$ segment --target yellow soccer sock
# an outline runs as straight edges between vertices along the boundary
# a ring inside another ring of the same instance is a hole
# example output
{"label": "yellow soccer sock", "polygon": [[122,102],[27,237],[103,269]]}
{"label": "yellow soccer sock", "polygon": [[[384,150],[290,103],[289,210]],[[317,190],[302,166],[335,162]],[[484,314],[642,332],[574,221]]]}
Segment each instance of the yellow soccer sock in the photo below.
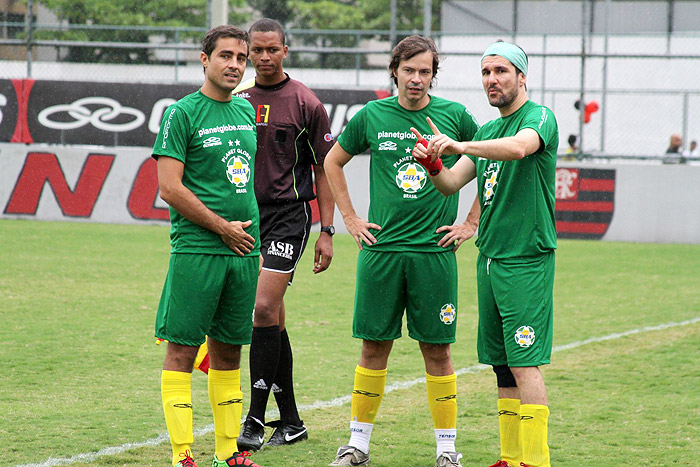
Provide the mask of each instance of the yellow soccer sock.
{"label": "yellow soccer sock", "polygon": [[191,389],[191,373],[163,370],[161,380],[161,391],[164,413],[172,449],[172,464],[174,465],[181,460],[180,454],[190,450],[193,442]]}
{"label": "yellow soccer sock", "polygon": [[375,370],[364,368],[358,365],[355,371],[354,387],[351,402],[351,420],[359,422],[373,424],[377,414],[383,398],[386,381],[387,369]]}
{"label": "yellow soccer sock", "polygon": [[523,463],[532,467],[550,467],[550,457],[547,439],[547,429],[549,414],[549,410],[547,406],[534,404],[522,404],[520,412],[521,414],[521,438],[523,457]]}
{"label": "yellow soccer sock", "polygon": [[443,376],[434,376],[426,373],[426,382],[428,402],[433,422],[435,433],[437,452],[437,456],[444,452],[451,452],[455,451],[456,430],[457,418],[457,378],[455,373]]}
{"label": "yellow soccer sock", "polygon": [[444,376],[434,376],[426,373],[426,381],[428,400],[429,406],[435,429],[451,429],[456,428],[457,412],[457,378],[455,373]]}
{"label": "yellow soccer sock", "polygon": [[520,399],[500,398],[498,402],[499,428],[500,434],[501,460],[505,461],[514,466],[519,466],[522,461],[522,454],[520,432]]}
{"label": "yellow soccer sock", "polygon": [[242,410],[242,400],[243,396],[240,385],[240,370],[219,370],[209,369],[208,378],[208,391],[213,413],[215,432],[215,454],[218,460],[224,460],[230,457],[238,450],[236,440],[240,433],[240,425]]}

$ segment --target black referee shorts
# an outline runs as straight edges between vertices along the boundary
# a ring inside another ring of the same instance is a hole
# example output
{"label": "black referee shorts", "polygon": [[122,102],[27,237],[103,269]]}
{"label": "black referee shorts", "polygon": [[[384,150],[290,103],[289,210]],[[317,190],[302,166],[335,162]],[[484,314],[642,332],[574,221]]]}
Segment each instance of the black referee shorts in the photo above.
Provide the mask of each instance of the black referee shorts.
{"label": "black referee shorts", "polygon": [[263,269],[265,270],[283,273],[293,273],[308,241],[312,220],[311,208],[308,202],[293,202],[291,203],[259,205],[261,237],[261,252],[263,256]]}

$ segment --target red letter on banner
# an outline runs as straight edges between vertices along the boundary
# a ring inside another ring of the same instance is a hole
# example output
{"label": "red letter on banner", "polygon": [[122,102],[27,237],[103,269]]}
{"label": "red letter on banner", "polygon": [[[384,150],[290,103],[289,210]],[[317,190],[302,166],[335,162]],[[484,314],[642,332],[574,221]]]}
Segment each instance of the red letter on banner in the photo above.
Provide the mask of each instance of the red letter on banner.
{"label": "red letter on banner", "polygon": [[39,202],[45,183],[48,182],[52,189],[62,213],[66,216],[79,217],[90,217],[92,211],[114,159],[115,155],[89,155],[82,169],[74,191],[69,188],[67,182],[56,155],[52,153],[43,153],[29,152],[23,167],[5,210],[5,214],[36,214]]}
{"label": "red letter on banner", "polygon": [[159,188],[157,174],[157,161],[150,156],[141,166],[137,174],[127,202],[127,206],[130,213],[135,219],[154,220],[169,220],[169,210],[166,208],[159,208],[155,207]]}

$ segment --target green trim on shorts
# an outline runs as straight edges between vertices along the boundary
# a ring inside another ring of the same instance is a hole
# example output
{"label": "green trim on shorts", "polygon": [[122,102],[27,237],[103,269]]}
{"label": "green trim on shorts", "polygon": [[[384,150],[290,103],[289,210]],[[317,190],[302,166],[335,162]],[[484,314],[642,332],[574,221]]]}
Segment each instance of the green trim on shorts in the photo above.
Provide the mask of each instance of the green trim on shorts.
{"label": "green trim on shorts", "polygon": [[477,260],[477,281],[479,308],[479,321],[477,347],[479,362],[490,365],[506,365],[514,367],[524,367],[537,366],[550,363],[552,345],[553,323],[553,290],[555,267],[555,255],[553,251],[536,257],[505,259],[490,259],[480,253]]}
{"label": "green trim on shorts", "polygon": [[363,249],[358,255],[353,332],[353,337],[373,341],[395,340],[401,337],[403,317],[405,311],[409,337],[420,342],[442,344],[455,342],[457,321],[458,277],[455,253],[450,250],[438,253],[428,252],[388,252]]}
{"label": "green trim on shorts", "polygon": [[253,316],[258,274],[259,256],[243,256],[192,254],[176,254],[171,254],[169,266],[156,317],[155,336],[181,345],[198,346],[203,343],[207,335],[220,342],[232,345],[241,345],[250,344],[252,336]]}

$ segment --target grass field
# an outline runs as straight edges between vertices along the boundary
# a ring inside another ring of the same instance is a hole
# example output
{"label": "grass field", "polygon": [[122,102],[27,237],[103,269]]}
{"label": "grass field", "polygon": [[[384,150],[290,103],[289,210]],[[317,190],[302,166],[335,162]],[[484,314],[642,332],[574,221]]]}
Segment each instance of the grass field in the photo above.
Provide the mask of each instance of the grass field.
{"label": "grass field", "polygon": [[[0,382],[2,465],[169,466],[169,450],[161,408],[159,386],[164,347],[154,346],[153,327],[155,309],[168,265],[168,227],[36,222],[1,220],[0,225],[0,360],[9,364]],[[631,244],[568,240],[559,242],[555,290],[555,351],[552,364],[544,369],[550,397],[550,442],[553,466],[699,466],[700,436],[700,245]],[[311,436],[308,441],[287,447],[263,450],[253,458],[263,466],[325,466],[348,437],[349,397],[360,344],[350,336],[356,249],[348,235],[336,235],[334,264],[324,274],[314,277],[308,249],[287,295],[288,327],[294,349],[298,403]],[[491,371],[477,366],[475,350],[476,313],[474,264],[477,252],[471,242],[458,251],[461,289],[457,341],[452,350],[455,367],[463,370],[458,378],[459,400],[458,441],[465,466],[490,466],[498,457],[497,418],[495,414],[495,379]],[[434,440],[422,381],[424,370],[416,343],[405,336],[396,343],[390,360],[387,384],[394,390],[386,395],[372,436],[372,466],[433,466]],[[193,452],[201,467],[209,465],[214,446],[205,376],[197,372],[193,378],[196,438]],[[244,395],[248,394],[247,359],[243,361]]]}

